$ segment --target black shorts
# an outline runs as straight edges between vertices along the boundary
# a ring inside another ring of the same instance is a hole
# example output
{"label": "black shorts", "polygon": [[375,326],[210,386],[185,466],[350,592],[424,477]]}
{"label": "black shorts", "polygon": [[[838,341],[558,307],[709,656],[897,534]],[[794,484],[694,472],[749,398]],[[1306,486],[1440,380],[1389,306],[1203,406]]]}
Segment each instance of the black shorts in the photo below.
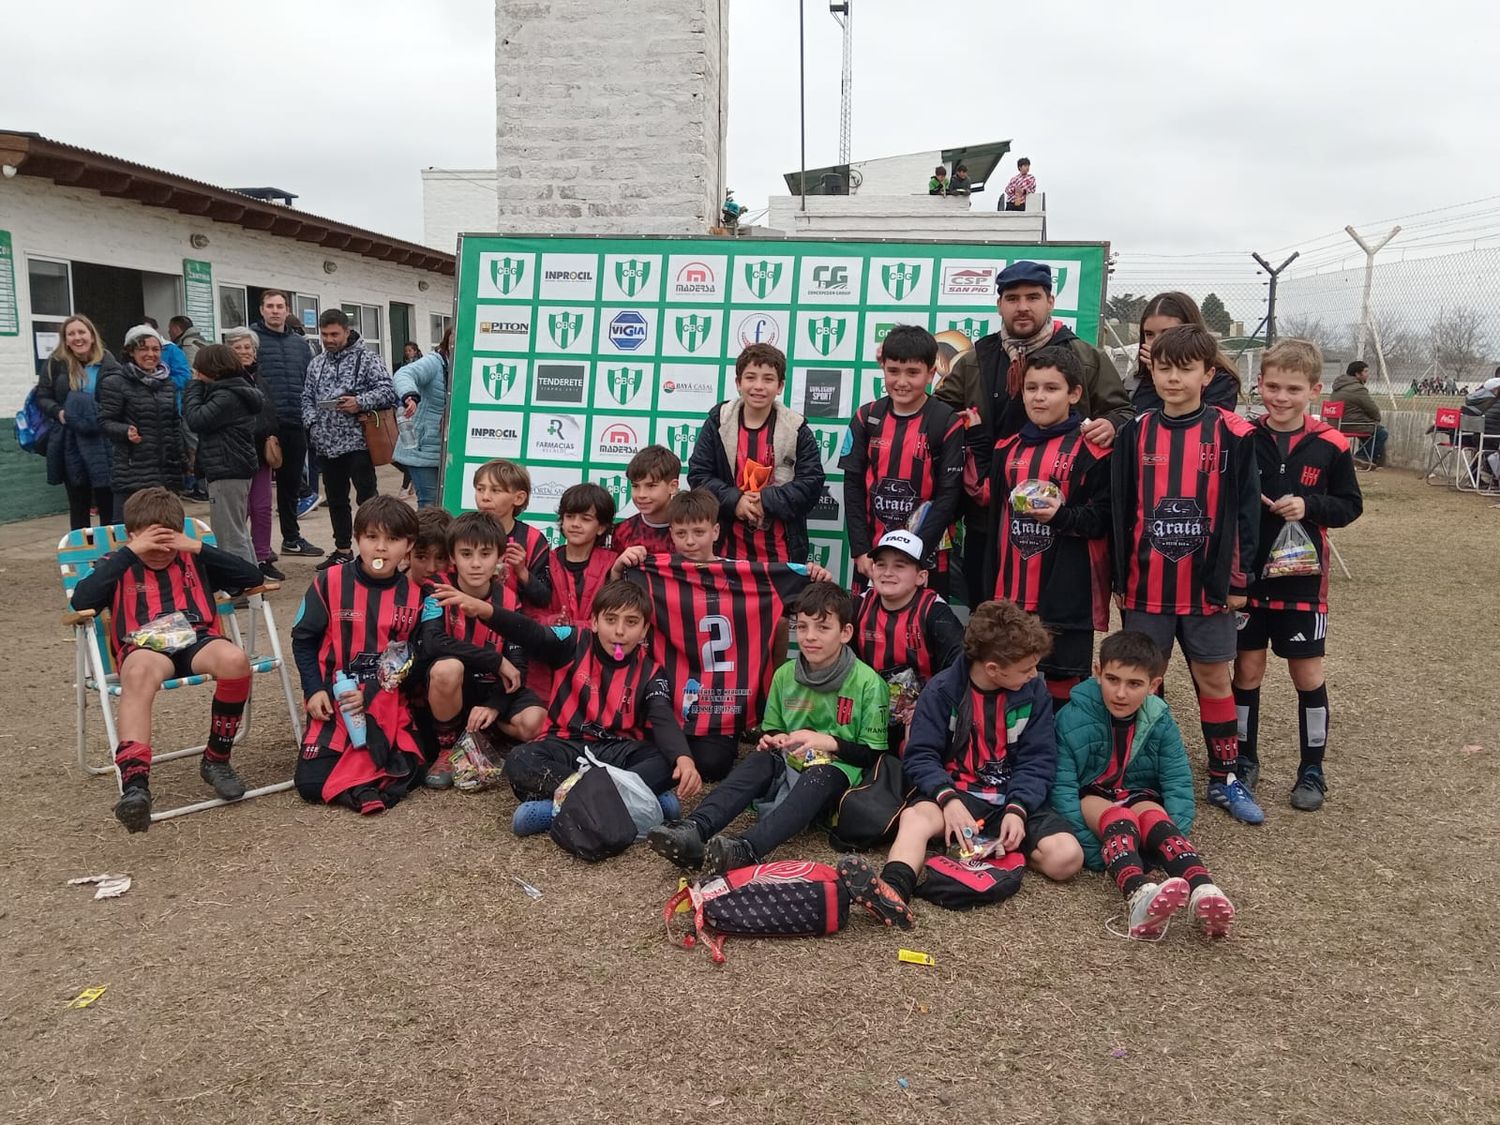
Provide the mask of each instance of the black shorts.
{"label": "black shorts", "polygon": [[[1020,851],[1028,857],[1036,849],[1043,838],[1057,834],[1073,835],[1070,825],[1049,806],[1030,813],[1026,820],[1026,826]],[[959,789],[958,796],[975,820],[985,820],[985,834],[993,836],[998,833],[1004,814],[1004,806],[995,804]]]}
{"label": "black shorts", "polygon": [[1146,802],[1163,803],[1163,798],[1159,792],[1149,789],[1120,789],[1092,784],[1080,786],[1080,796],[1094,796],[1103,798],[1114,804],[1127,807]]}
{"label": "black shorts", "polygon": [[529,707],[542,707],[541,699],[530,689],[523,686],[519,691],[493,694],[496,681],[490,677],[475,674],[465,675],[461,714],[465,716],[477,706],[494,706],[498,713],[498,720],[508,722]]}
{"label": "black shorts", "polygon": [[1143,632],[1151,638],[1167,657],[1171,656],[1174,640],[1181,645],[1185,657],[1190,661],[1200,663],[1225,663],[1233,660],[1236,651],[1235,638],[1235,614],[1227,612],[1199,615],[1149,612],[1125,608],[1122,612],[1122,629]]}
{"label": "black shorts", "polygon": [[[175,652],[158,654],[166,657],[173,662],[173,679],[183,679],[196,675],[208,675],[205,673],[195,673],[192,668],[192,662],[196,655],[210,644],[220,641],[233,644],[229,638],[218,634],[201,636],[188,646]],[[126,658],[134,651],[156,651],[128,644],[122,648],[117,661],[117,668],[122,667]]]}
{"label": "black shorts", "polygon": [[1053,641],[1052,648],[1048,655],[1041,660],[1038,666],[1043,676],[1050,679],[1087,678],[1092,674],[1094,650],[1094,630],[1077,630],[1055,629],[1049,626]]}
{"label": "black shorts", "polygon": [[1325,656],[1327,621],[1327,614],[1312,610],[1267,608],[1263,606],[1250,606],[1236,615],[1238,651],[1260,651],[1270,647],[1277,657],[1284,659],[1301,659]]}

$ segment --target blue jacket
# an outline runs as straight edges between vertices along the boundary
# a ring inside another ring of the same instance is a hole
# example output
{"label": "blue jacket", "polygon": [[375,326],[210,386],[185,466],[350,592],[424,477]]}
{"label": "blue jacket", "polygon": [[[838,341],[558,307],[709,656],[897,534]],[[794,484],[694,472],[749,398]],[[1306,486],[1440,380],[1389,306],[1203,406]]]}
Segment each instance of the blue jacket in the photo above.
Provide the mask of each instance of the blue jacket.
{"label": "blue jacket", "polygon": [[168,368],[176,393],[178,409],[181,413],[184,392],[187,385],[192,380],[192,368],[184,350],[175,342],[165,342],[162,346],[162,363]]}
{"label": "blue jacket", "polygon": [[299,428],[303,427],[302,412],[302,394],[307,371],[312,355],[309,345],[303,337],[289,330],[276,332],[268,328],[263,321],[257,321],[250,326],[259,339],[257,362],[259,381],[279,422],[283,425]]}
{"label": "blue jacket", "polygon": [[[111,486],[111,443],[104,433],[99,419],[98,388],[106,376],[119,371],[119,365],[111,353],[105,351],[99,366],[93,391],[71,389],[68,366],[65,362],[50,358],[40,374],[37,392],[37,404],[55,425],[48,438],[46,457],[48,483],[106,488]],[[59,412],[65,416],[65,424],[58,421]]]}
{"label": "blue jacket", "polygon": [[903,756],[903,771],[906,781],[928,799],[935,799],[943,790],[964,787],[960,778],[983,767],[988,775],[1004,777],[1004,804],[1029,815],[1045,807],[1057,766],[1052,702],[1040,675],[1005,696],[1006,744],[992,749],[1004,752],[1003,762],[961,762],[973,724],[968,659],[963,657],[933,676],[918,698]]}
{"label": "blue jacket", "polygon": [[418,407],[410,425],[402,427],[394,455],[394,461],[409,467],[437,466],[440,460],[444,421],[448,396],[448,362],[440,353],[433,351],[398,369],[392,377],[398,402],[403,403],[409,395],[418,398]]}
{"label": "blue jacket", "polygon": [[[1058,762],[1051,800],[1053,808],[1068,821],[1083,849],[1087,866],[1098,871],[1104,867],[1098,838],[1086,825],[1081,812],[1080,788],[1094,782],[1105,771],[1112,754],[1111,719],[1096,680],[1090,679],[1072,688],[1070,702],[1059,711],[1056,724]],[[1196,817],[1192,769],[1177,726],[1166,703],[1155,695],[1148,695],[1137,715],[1135,731],[1122,785],[1129,790],[1151,789],[1160,794],[1167,813],[1185,835],[1189,832]]]}

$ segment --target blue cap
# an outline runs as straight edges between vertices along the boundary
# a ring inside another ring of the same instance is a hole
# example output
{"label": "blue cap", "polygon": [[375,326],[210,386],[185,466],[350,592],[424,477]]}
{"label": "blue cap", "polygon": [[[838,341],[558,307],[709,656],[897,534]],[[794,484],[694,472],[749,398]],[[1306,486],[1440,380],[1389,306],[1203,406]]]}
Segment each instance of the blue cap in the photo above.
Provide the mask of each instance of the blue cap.
{"label": "blue cap", "polygon": [[1022,285],[1038,285],[1049,293],[1052,291],[1052,273],[1048,265],[1030,261],[1018,261],[1010,264],[999,273],[996,279],[997,293],[1003,293],[1006,289]]}

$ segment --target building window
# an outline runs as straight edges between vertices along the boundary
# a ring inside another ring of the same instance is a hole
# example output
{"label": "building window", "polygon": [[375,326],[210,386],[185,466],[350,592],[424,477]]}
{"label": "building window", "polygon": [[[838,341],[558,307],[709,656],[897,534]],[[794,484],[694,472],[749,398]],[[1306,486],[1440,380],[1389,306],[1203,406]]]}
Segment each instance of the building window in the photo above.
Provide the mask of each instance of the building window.
{"label": "building window", "polygon": [[296,293],[293,297],[295,315],[306,331],[313,333],[317,331],[320,308],[319,298],[315,295]]}
{"label": "building window", "polygon": [[70,266],[68,262],[34,258],[28,258],[28,276],[31,307],[33,317],[66,317],[72,314]]}
{"label": "building window", "polygon": [[435,349],[441,342],[443,336],[453,323],[453,317],[440,314],[430,314],[430,344]]}
{"label": "building window", "polygon": [[378,355],[385,355],[382,343],[382,309],[378,306],[351,304],[343,304],[342,309],[349,316],[352,328],[359,333],[366,348]]}
{"label": "building window", "polygon": [[247,312],[248,308],[246,288],[242,286],[219,285],[220,301],[219,328],[221,334],[231,328],[245,327],[248,323]]}

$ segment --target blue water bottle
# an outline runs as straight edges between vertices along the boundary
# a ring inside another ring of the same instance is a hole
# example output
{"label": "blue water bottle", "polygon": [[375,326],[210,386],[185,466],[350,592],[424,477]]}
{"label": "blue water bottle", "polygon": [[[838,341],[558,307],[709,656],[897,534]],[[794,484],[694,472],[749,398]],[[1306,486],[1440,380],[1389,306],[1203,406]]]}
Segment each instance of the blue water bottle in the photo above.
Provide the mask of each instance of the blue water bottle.
{"label": "blue water bottle", "polygon": [[[362,710],[359,714],[348,713],[340,708],[339,712],[352,745],[357,748],[364,748],[366,744],[366,717]],[[339,698],[351,691],[359,690],[360,684],[341,668],[336,673],[333,681],[334,703],[336,708],[340,707]]]}

